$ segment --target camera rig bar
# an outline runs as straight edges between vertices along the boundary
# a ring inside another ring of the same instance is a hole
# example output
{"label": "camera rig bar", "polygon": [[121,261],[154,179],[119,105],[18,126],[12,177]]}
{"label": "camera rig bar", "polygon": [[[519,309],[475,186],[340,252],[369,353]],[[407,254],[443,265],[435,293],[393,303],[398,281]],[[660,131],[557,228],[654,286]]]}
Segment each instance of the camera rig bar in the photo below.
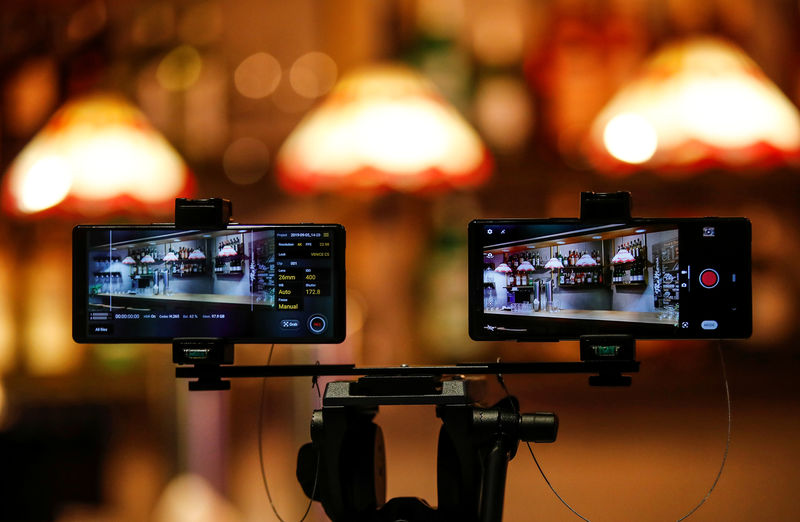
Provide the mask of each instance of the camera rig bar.
{"label": "camera rig bar", "polygon": [[222,379],[241,378],[346,376],[399,377],[425,375],[439,376],[464,375],[531,374],[594,374],[590,384],[596,385],[617,386],[630,384],[630,378],[621,374],[639,372],[640,362],[633,360],[588,360],[571,362],[518,362],[472,363],[442,366],[357,367],[353,364],[275,365],[246,365],[230,366],[214,364],[198,364],[194,366],[180,366],[176,368],[176,378],[197,379],[189,389],[227,389],[229,382],[225,388],[215,388],[211,386],[216,383],[226,384]]}

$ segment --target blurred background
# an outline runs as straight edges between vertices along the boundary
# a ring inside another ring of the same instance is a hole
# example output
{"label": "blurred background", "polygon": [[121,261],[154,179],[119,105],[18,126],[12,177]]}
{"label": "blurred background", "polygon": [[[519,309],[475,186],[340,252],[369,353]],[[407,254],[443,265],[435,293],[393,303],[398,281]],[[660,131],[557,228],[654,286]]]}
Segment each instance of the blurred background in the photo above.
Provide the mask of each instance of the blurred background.
{"label": "blurred background", "polygon": [[[354,362],[361,365],[445,363],[470,360],[577,360],[577,344],[476,343],[467,338],[466,224],[476,217],[577,217],[580,191],[632,191],[636,216],[748,216],[753,222],[754,335],[747,341],[723,343],[733,398],[733,440],[727,466],[715,492],[693,520],[800,520],[795,484],[799,479],[800,397],[796,390],[800,237],[800,116],[800,4],[795,0],[464,0],[220,1],[7,0],[0,12],[0,171],[3,175],[0,269],[0,520],[115,521],[275,521],[262,486],[256,453],[260,379],[236,380],[230,392],[187,393],[186,382],[176,382],[168,346],[75,344],[71,339],[71,229],[75,224],[171,221],[174,196],[225,197],[232,200],[240,223],[339,222],[347,227],[348,334],[342,346],[276,346],[273,363]],[[568,502],[591,520],[676,520],[699,502],[713,481],[725,446],[726,411],[721,368],[714,343],[640,342],[642,369],[629,389],[589,389],[585,376],[508,377],[507,383],[526,411],[556,411],[562,420],[558,443],[535,448],[551,481]],[[294,477],[296,451],[309,437],[310,412],[320,401],[307,379],[274,379],[265,384],[264,462],[278,510],[286,520],[300,519],[307,502]],[[387,444],[388,496],[420,496],[436,503],[435,458],[439,423],[431,407],[386,407],[378,416]],[[509,467],[505,520],[573,520],[545,485],[528,454],[522,450]],[[264,364],[269,346],[238,346],[237,363]],[[314,505],[309,520],[326,520],[322,507]],[[500,389],[489,385],[489,400],[500,398]]]}

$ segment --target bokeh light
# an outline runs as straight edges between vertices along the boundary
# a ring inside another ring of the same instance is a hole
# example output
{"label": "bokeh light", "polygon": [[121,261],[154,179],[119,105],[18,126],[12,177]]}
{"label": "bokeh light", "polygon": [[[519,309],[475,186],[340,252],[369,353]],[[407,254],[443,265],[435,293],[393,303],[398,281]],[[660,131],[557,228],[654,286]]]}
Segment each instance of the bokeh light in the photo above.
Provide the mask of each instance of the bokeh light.
{"label": "bokeh light", "polygon": [[225,175],[234,183],[244,185],[255,183],[265,175],[269,168],[269,150],[265,143],[252,137],[244,137],[236,140],[229,145],[224,154],[223,163]]}
{"label": "bokeh light", "polygon": [[519,79],[509,76],[497,76],[488,78],[479,84],[475,97],[475,115],[478,126],[484,138],[496,149],[503,152],[510,152],[524,146],[533,129],[534,111],[530,96],[526,87]]}
{"label": "bokeh light", "polygon": [[280,82],[282,74],[281,65],[275,57],[265,52],[257,52],[244,59],[237,67],[234,73],[234,82],[237,90],[245,97],[256,99],[263,98],[273,93],[277,88]]}
{"label": "bokeh light", "polygon": [[62,375],[75,370],[82,361],[84,350],[71,340],[71,318],[70,279],[64,276],[64,269],[60,258],[45,250],[37,250],[35,259],[30,259],[25,281],[26,297],[22,303],[27,319],[22,332],[25,345],[25,361],[29,372],[34,375]]}
{"label": "bokeh light", "polygon": [[156,72],[157,79],[161,86],[167,90],[172,91],[180,91],[185,90],[195,84],[200,76],[202,68],[202,59],[198,51],[193,47],[189,45],[181,45],[168,53],[160,62]]}
{"label": "bokeh light", "polygon": [[165,488],[155,508],[152,518],[153,522],[172,522],[176,521],[191,522],[238,522],[242,520],[241,516],[229,502],[202,476],[195,474],[184,473],[173,478]]}
{"label": "bokeh light", "polygon": [[3,108],[5,115],[6,130],[11,134],[22,137],[28,137],[37,130],[52,112],[58,99],[57,87],[58,83],[58,73],[56,61],[49,57],[43,57],[28,61],[11,75],[6,83],[3,95]]}
{"label": "bokeh light", "polygon": [[297,59],[293,64],[289,73],[289,79],[293,89],[302,96],[309,98],[316,98],[329,92],[336,82],[338,71],[335,61],[325,53],[319,52],[310,52]]}
{"label": "bokeh light", "polygon": [[45,156],[31,163],[26,176],[22,178],[18,188],[19,198],[19,207],[22,212],[28,213],[37,212],[56,205],[65,199],[73,184],[73,175],[68,163],[58,156]]}
{"label": "bokeh light", "polygon": [[786,340],[791,334],[794,326],[793,321],[797,307],[797,300],[793,292],[787,285],[785,280],[770,273],[764,273],[754,272],[753,277],[752,289],[753,295],[753,343],[764,345],[779,343]]}
{"label": "bokeh light", "polygon": [[645,118],[637,114],[626,113],[617,115],[607,123],[603,133],[603,143],[610,154],[621,161],[632,164],[638,164],[643,163],[650,159],[656,151],[658,143],[658,137],[654,128]]}

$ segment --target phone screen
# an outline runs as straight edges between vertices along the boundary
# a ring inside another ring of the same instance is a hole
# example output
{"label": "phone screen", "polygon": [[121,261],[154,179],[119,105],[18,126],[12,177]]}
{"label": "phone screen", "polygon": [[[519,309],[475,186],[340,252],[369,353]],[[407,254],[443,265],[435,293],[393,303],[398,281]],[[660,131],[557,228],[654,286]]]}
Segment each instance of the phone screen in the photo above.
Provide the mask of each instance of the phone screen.
{"label": "phone screen", "polygon": [[238,342],[334,343],[344,340],[344,229],[339,225],[238,225],[216,230],[184,230],[166,226],[78,226],[73,232],[73,336],[77,342],[170,342],[176,337],[213,337]]}
{"label": "phone screen", "polygon": [[470,224],[470,335],[477,340],[541,340],[574,339],[591,334],[627,334],[640,338],[746,338],[751,334],[750,223],[745,219],[702,218],[673,220],[659,219],[639,219],[628,222],[587,223],[576,220],[499,220],[475,221]]}

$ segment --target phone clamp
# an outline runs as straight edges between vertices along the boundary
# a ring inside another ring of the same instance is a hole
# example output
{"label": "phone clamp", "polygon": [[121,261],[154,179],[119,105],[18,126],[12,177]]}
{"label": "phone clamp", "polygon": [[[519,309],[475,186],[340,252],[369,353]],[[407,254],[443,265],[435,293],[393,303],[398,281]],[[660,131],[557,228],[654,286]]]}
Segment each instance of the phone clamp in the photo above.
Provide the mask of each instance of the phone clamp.
{"label": "phone clamp", "polygon": [[[580,357],[582,361],[600,363],[604,361],[618,361],[631,362],[635,361],[635,339],[628,335],[586,335],[580,337]],[[608,365],[608,369],[601,369],[598,374],[589,377],[589,385],[594,386],[630,386],[632,381],[631,376],[623,375],[617,365]]]}
{"label": "phone clamp", "polygon": [[234,347],[232,343],[217,338],[175,338],[172,343],[173,363],[179,365],[193,365],[198,371],[197,381],[189,381],[189,391],[227,390],[232,386],[229,380],[222,380],[218,372],[220,364],[230,365],[234,363]]}
{"label": "phone clamp", "polygon": [[625,221],[630,221],[632,217],[631,211],[632,201],[630,192],[600,193],[585,191],[580,193],[580,219],[583,221],[613,219],[619,219]]}
{"label": "phone clamp", "polygon": [[183,198],[175,198],[175,228],[224,228],[230,223],[232,214],[232,204],[230,200],[221,198],[193,199]]}
{"label": "phone clamp", "polygon": [[[480,392],[479,381],[428,375],[386,375],[363,377],[355,381],[338,381],[327,384],[322,408],[313,412],[311,424],[312,441],[301,448],[298,455],[297,477],[307,496],[321,502],[331,521],[385,522],[403,520],[418,522],[441,522],[455,520],[471,522],[501,521],[508,462],[514,458],[520,440],[546,443],[556,441],[559,420],[554,413],[520,414],[518,400],[510,395],[491,407],[480,406],[475,396]],[[421,405],[436,405],[436,415],[443,421],[438,444],[437,467],[438,506],[434,508],[421,499],[408,497],[385,500],[386,473],[382,430],[374,421],[380,405]]]}
{"label": "phone clamp", "polygon": [[[173,363],[180,365],[193,365],[198,371],[197,380],[189,382],[189,391],[229,390],[231,386],[230,380],[222,380],[218,372],[220,365],[230,365],[234,363],[234,346],[230,341],[214,338],[175,338],[173,342]],[[232,204],[230,200],[219,198],[197,199],[175,198],[175,227],[187,229],[212,229],[225,228],[230,222],[232,214]]]}

